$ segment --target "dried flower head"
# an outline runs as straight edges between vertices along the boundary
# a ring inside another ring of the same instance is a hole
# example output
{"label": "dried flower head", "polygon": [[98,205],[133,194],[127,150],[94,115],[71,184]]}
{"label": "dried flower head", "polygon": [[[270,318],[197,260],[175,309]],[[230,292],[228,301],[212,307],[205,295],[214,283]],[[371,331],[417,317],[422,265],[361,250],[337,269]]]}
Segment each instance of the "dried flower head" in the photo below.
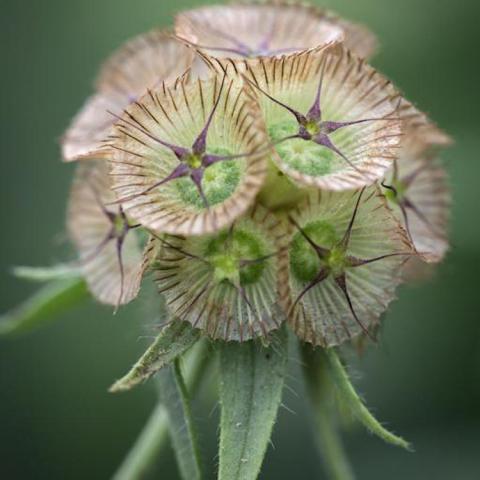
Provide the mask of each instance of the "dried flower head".
{"label": "dried flower head", "polygon": [[386,196],[390,205],[406,229],[416,249],[427,262],[441,262],[449,247],[448,236],[448,222],[451,199],[446,172],[437,159],[429,157],[426,153],[421,154],[421,148],[413,143],[407,142],[398,160],[394,164],[393,168],[382,184]]}
{"label": "dried flower head", "polygon": [[105,64],[96,81],[96,92],[89,100],[73,120],[62,141],[62,149],[64,160],[69,161],[92,158],[108,158],[110,152],[104,145],[115,119],[110,112],[119,114],[129,105],[145,93],[147,89],[160,85],[162,81],[173,80],[185,73],[192,64],[194,53],[167,33],[155,30],[133,39],[118,50]]}
{"label": "dried flower head", "polygon": [[328,190],[346,190],[370,185],[383,177],[396,158],[402,135],[402,123],[397,112],[401,97],[390,83],[364,62],[339,45],[288,57],[245,61],[245,79],[257,95],[272,142],[276,145],[275,163],[280,170],[300,184]]}
{"label": "dried flower head", "polygon": [[240,1],[227,6],[208,6],[180,13],[177,18],[175,29],[177,35],[210,56],[236,58],[266,56],[279,56],[308,49],[336,41],[344,41],[347,47],[362,57],[372,56],[376,46],[376,39],[366,28],[338,18],[330,12],[305,4],[280,0],[270,1]]}
{"label": "dried flower head", "polygon": [[213,338],[243,341],[259,336],[266,338],[271,330],[278,329],[285,317],[278,303],[288,294],[283,286],[277,293],[277,279],[286,286],[287,280],[285,269],[280,271],[279,259],[286,254],[287,233],[284,223],[258,204],[238,221],[219,233],[206,236],[185,238],[168,236],[161,240],[164,247],[156,265],[156,278],[160,292],[165,295],[167,304],[174,317],[190,322],[195,327],[201,329]]}
{"label": "dried flower head", "polygon": [[[362,58],[372,53],[375,38],[361,27],[344,21],[321,9],[285,1],[248,2],[211,6],[180,13],[176,21],[176,39],[156,31],[129,43],[108,61],[97,81],[97,96],[76,119],[63,144],[67,159],[102,157],[90,167],[80,168],[73,186],[68,228],[80,254],[91,290],[103,303],[124,304],[137,294],[144,271],[149,265],[155,270],[157,283],[173,318],[186,321],[212,338],[243,341],[256,337],[266,338],[286,320],[302,341],[325,346],[337,345],[360,336],[373,337],[398,284],[406,279],[406,264],[440,261],[449,246],[446,237],[449,197],[444,170],[432,160],[437,150],[449,144],[449,139]],[[152,238],[143,254],[137,238],[140,231]]]}
{"label": "dried flower head", "polygon": [[365,334],[371,337],[380,317],[394,297],[395,289],[401,281],[400,268],[413,254],[413,249],[405,233],[386,205],[384,197],[375,186],[359,192],[314,192],[303,203],[290,213],[290,221],[294,227],[289,252],[289,277],[293,303],[284,306],[289,312],[289,321],[297,335],[305,341],[318,345],[327,346],[338,345],[361,334]]}
{"label": "dried flower head", "polygon": [[111,206],[114,196],[106,162],[97,161],[80,165],[77,170],[70,196],[67,224],[70,236],[79,253],[81,267],[92,295],[102,303],[118,306],[129,302],[137,296],[143,275],[156,253],[154,243],[146,241],[149,234],[138,232],[139,225],[133,225],[120,205]]}
{"label": "dried flower head", "polygon": [[[284,0],[242,1],[228,6],[209,6],[178,14],[174,36],[155,30],[128,43],[106,63],[96,83],[96,92],[73,121],[63,140],[64,161],[91,159],[78,165],[70,195],[67,228],[79,255],[80,268],[58,268],[40,272],[40,277],[61,278],[19,310],[27,327],[46,312],[58,310],[86,293],[84,280],[97,301],[118,307],[136,298],[146,271],[151,271],[163,301],[152,315],[166,320],[158,336],[129,373],[115,383],[110,391],[125,391],[163,370],[158,376],[162,404],[157,410],[118,478],[138,478],[163,434],[162,425],[168,423],[183,479],[203,478],[189,402],[190,386],[206,368],[200,358],[207,343],[199,337],[212,338],[220,355],[219,395],[222,409],[220,423],[219,478],[257,479],[281,400],[287,369],[287,326],[298,337],[308,392],[315,406],[319,426],[330,447],[332,470],[338,478],[353,478],[345,466],[332,415],[333,382],[342,402],[368,429],[391,444],[410,449],[406,441],[383,428],[358,397],[334,348],[348,342],[361,351],[368,340],[376,340],[383,316],[401,283],[411,280],[425,266],[442,260],[448,249],[447,223],[450,204],[447,174],[436,158],[452,141],[364,60],[374,51],[375,39],[367,30],[314,7]],[[179,361],[191,347],[187,358],[194,366],[184,382]]]}
{"label": "dried flower head", "polygon": [[247,210],[261,187],[266,172],[267,138],[257,105],[246,96],[240,82],[220,76],[213,76],[207,81],[199,80],[192,83],[182,80],[173,87],[163,86],[159,89],[149,91],[147,95],[127,109],[117,122],[110,146],[115,152],[111,159],[113,183],[112,187],[127,212],[140,223],[153,231],[184,235],[197,235],[216,231],[228,225]]}

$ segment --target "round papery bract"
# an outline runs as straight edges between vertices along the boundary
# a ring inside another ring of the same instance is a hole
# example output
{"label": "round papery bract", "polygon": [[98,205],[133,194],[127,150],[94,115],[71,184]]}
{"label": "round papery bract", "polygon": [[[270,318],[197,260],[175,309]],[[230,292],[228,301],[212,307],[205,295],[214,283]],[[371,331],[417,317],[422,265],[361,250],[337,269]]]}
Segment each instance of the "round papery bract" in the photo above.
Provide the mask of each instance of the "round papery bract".
{"label": "round papery bract", "polygon": [[[278,304],[288,295],[287,271],[279,268],[279,258],[286,255],[286,232],[285,225],[261,206],[256,206],[230,228],[209,236],[185,238],[166,236],[162,252],[156,264],[156,278],[159,290],[165,296],[167,305],[173,316],[189,322],[212,338],[239,341],[245,341],[259,336],[266,337],[269,332],[279,327],[286,317]],[[277,291],[278,278],[283,278],[282,287]],[[240,261],[251,261],[242,267]]]}
{"label": "round papery bract", "polygon": [[277,144],[273,159],[281,170],[302,185],[337,191],[358,188],[370,185],[384,176],[396,157],[402,134],[402,123],[398,118],[396,112],[399,102],[399,95],[387,80],[340,45],[287,57],[272,59],[256,59],[245,61],[241,67],[246,73],[251,90],[259,101],[271,140],[277,142],[298,132],[299,125],[294,116],[285,108],[275,103],[254,86],[257,86],[274,98],[305,116],[314,103],[321,78],[323,78],[320,99],[322,121],[337,122],[353,122],[371,119],[376,120],[343,127],[328,135],[335,147],[347,158],[348,162],[333,150],[311,140],[295,139]]}
{"label": "round papery bract", "polygon": [[[157,246],[153,240],[149,241],[142,237],[138,231],[130,230],[125,236],[122,251],[122,261],[124,270],[123,287],[115,237],[106,242],[107,235],[111,232],[112,223],[101,206],[117,216],[115,220],[117,228],[122,229],[121,220],[118,216],[118,206],[107,206],[114,198],[108,173],[108,164],[102,161],[95,161],[80,165],[77,169],[69,199],[67,225],[69,235],[79,254],[81,269],[91,293],[100,302],[116,306],[128,303],[136,297],[139,291],[142,277],[156,253]],[[145,248],[142,254],[143,244]]]}
{"label": "round papery bract", "polygon": [[[338,345],[363,333],[363,327],[372,332],[389,303],[395,298],[395,290],[401,281],[400,268],[408,258],[412,248],[405,233],[386,204],[384,198],[375,186],[364,191],[351,232],[351,236],[345,252],[339,247],[353,215],[359,192],[332,192],[320,191],[312,193],[304,203],[291,213],[291,217],[317,245],[329,251],[328,261],[321,261],[312,247],[297,228],[293,227],[288,258],[289,278],[291,295],[284,307],[289,313],[289,323],[297,335],[306,342],[327,347]],[[372,263],[354,267],[349,262],[347,256],[365,260],[395,253],[402,252],[408,255],[386,258]],[[334,279],[345,273],[346,286],[355,312],[362,326],[356,321],[349,307],[346,296]],[[328,265],[330,270],[326,278],[301,296],[301,294],[320,271]]]}
{"label": "round papery bract", "polygon": [[[119,121],[115,129],[115,138],[112,144],[115,154],[111,162],[113,187],[128,214],[152,231],[183,235],[199,235],[216,231],[229,224],[248,209],[262,185],[267,170],[268,141],[257,105],[243,93],[243,84],[234,79],[226,79],[222,90],[223,77],[215,76],[205,81],[199,80],[191,83],[179,82],[174,86],[152,91],[139,102],[128,109],[123,121]],[[203,201],[198,190],[189,176],[174,179],[154,188],[160,182],[166,178],[179,164],[179,160],[170,149],[159,143],[155,138],[185,148],[190,148],[202,130],[221,92],[221,96],[207,135],[206,153],[219,156],[246,155],[245,157],[219,162],[204,169],[202,187],[208,202],[208,209]]]}
{"label": "round papery bract", "polygon": [[[416,155],[416,148],[404,148],[396,164],[397,173],[396,180],[393,169],[387,176],[384,184],[391,186],[396,190],[397,194],[384,187],[384,192],[396,216],[410,234],[415,248],[424,260],[430,263],[436,263],[441,261],[449,249],[448,232],[448,223],[450,211],[451,199],[447,173],[439,162],[425,157]],[[400,205],[404,206],[405,215],[401,210]]]}
{"label": "round papery bract", "polygon": [[376,45],[375,37],[365,27],[342,20],[330,12],[308,5],[285,1],[251,2],[239,2],[226,6],[208,6],[180,13],[176,19],[175,28],[176,34],[209,55],[216,57],[232,57],[278,56],[308,49],[336,41],[345,41],[346,45],[362,57],[368,57],[374,52]]}
{"label": "round papery bract", "polygon": [[399,117],[403,120],[405,136],[402,142],[402,151],[408,150],[408,155],[421,155],[444,148],[451,146],[453,142],[452,138],[446,133],[440,129],[428,118],[426,114],[417,109],[413,104],[402,98],[398,110]]}
{"label": "round papery bract", "polygon": [[155,30],[131,40],[122,47],[105,63],[96,82],[97,93],[90,97],[82,109],[73,120],[62,141],[62,153],[65,161],[107,157],[110,153],[108,146],[108,137],[110,130],[116,119],[114,115],[121,115],[125,107],[135,101],[149,89],[161,85],[162,81],[172,81],[185,73],[192,64],[194,56],[193,51],[165,32]]}

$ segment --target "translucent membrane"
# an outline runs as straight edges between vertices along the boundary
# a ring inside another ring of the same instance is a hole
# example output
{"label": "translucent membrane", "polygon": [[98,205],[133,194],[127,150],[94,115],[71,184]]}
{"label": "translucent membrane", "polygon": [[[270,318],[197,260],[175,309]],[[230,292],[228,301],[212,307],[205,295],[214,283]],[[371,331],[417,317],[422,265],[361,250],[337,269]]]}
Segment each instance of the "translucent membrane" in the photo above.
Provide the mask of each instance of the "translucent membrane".
{"label": "translucent membrane", "polygon": [[199,235],[219,230],[245,212],[252,203],[265,178],[269,151],[267,137],[258,107],[244,92],[242,83],[237,80],[213,75],[208,80],[189,83],[183,79],[171,87],[164,86],[151,91],[137,103],[130,106],[116,124],[111,146],[115,153],[111,161],[113,188],[125,211],[144,226],[154,231],[185,235]]}
{"label": "translucent membrane", "polygon": [[106,206],[114,199],[108,174],[108,164],[101,161],[80,164],[77,170],[71,192],[68,210],[67,226],[71,238],[78,251],[82,271],[92,295],[101,302],[112,305],[126,304],[137,296],[142,277],[156,251],[155,242],[149,241],[142,254],[142,245],[147,242],[142,240],[137,231],[132,231],[120,213],[119,207]]}
{"label": "translucent membrane", "polygon": [[[159,289],[166,297],[167,304],[174,316],[187,321],[206,332],[212,338],[243,341],[259,336],[265,337],[271,331],[279,327],[286,317],[277,303],[285,303],[288,292],[287,270],[279,268],[279,259],[285,257],[287,236],[284,224],[262,207],[256,206],[231,227],[215,235],[185,238],[166,236],[161,255],[156,265],[156,277]],[[277,291],[278,279],[281,279],[281,288]]]}
{"label": "translucent membrane", "polygon": [[148,88],[153,88],[165,81],[171,81],[184,74],[193,62],[194,52],[166,33],[156,30],[135,38],[121,48],[104,64],[96,83],[96,93],[91,97],[73,120],[62,141],[62,151],[65,162],[88,158],[102,158],[108,156],[110,152],[107,146],[109,132],[116,118],[109,112],[120,114],[124,108],[144,94]]}
{"label": "translucent membrane", "polygon": [[195,45],[205,53],[212,56],[237,58],[263,56],[278,56],[316,47],[335,41],[345,41],[346,46],[362,57],[372,56],[376,46],[375,37],[365,27],[342,20],[330,12],[308,5],[285,1],[255,2],[239,2],[226,6],[208,6],[180,13],[177,17],[175,30],[178,36]]}
{"label": "translucent membrane", "polygon": [[299,206],[291,215],[291,221],[294,226],[289,254],[290,284],[292,295],[284,308],[290,312],[289,322],[299,337],[312,344],[327,346],[338,345],[366,332],[371,337],[380,316],[394,298],[396,286],[401,282],[400,267],[410,258],[412,247],[405,233],[387,206],[384,198],[375,186],[362,192],[320,192],[312,193],[303,205]]}

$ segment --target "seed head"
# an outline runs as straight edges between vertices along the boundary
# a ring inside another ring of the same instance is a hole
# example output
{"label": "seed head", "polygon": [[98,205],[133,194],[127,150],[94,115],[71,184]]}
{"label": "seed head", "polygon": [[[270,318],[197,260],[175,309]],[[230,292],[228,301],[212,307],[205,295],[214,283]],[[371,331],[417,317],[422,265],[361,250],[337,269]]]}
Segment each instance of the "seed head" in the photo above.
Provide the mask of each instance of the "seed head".
{"label": "seed head", "polygon": [[278,56],[285,55],[338,41],[342,41],[357,54],[366,58],[373,54],[376,44],[375,37],[364,27],[342,20],[325,10],[308,5],[285,1],[272,0],[274,1],[244,1],[225,6],[208,6],[180,13],[177,17],[175,29],[177,35],[209,56],[218,57],[243,58]]}
{"label": "seed head", "polygon": [[139,232],[138,225],[133,225],[120,205],[108,206],[114,198],[108,174],[108,165],[104,160],[81,164],[77,169],[70,196],[67,224],[70,236],[79,253],[81,267],[91,293],[100,302],[117,306],[128,303],[137,296],[142,278],[156,252],[156,246],[152,240],[148,241],[148,234]]}
{"label": "seed head", "polygon": [[165,32],[156,30],[132,39],[111,56],[102,69],[96,83],[96,92],[88,101],[72,122],[62,141],[62,150],[64,161],[70,161],[94,158],[109,158],[110,152],[106,145],[108,136],[115,119],[110,112],[119,114],[129,105],[145,93],[147,89],[161,85],[161,81],[172,81],[186,72],[192,64],[194,53],[184,45]]}
{"label": "seed head", "polygon": [[276,59],[266,59],[252,60],[245,63],[245,81],[250,85],[260,104],[271,140],[276,146],[275,162],[278,168],[301,185],[329,190],[347,190],[370,185],[383,177],[396,157],[402,135],[402,123],[397,114],[400,96],[387,81],[361,60],[353,56],[339,45],[293,56]]}
{"label": "seed head", "polygon": [[[186,238],[167,236],[162,239],[163,248],[156,266],[156,278],[159,290],[164,296],[173,316],[185,320],[214,338],[243,341],[259,336],[266,337],[270,331],[277,328],[283,323],[285,316],[278,303],[289,293],[286,289],[286,271],[279,268],[280,259],[286,255],[286,229],[284,223],[262,207],[257,206],[230,227],[212,235]],[[277,290],[277,279],[283,285]]]}
{"label": "seed head", "polygon": [[288,259],[289,265],[289,278],[292,295],[288,305],[283,306],[289,313],[289,323],[299,337],[312,344],[327,346],[338,345],[361,334],[372,336],[373,330],[378,323],[380,316],[394,298],[394,292],[401,280],[399,269],[414,253],[407,236],[387,206],[384,197],[375,186],[359,192],[315,192],[308,197],[305,202],[290,214],[290,221],[293,227]]}

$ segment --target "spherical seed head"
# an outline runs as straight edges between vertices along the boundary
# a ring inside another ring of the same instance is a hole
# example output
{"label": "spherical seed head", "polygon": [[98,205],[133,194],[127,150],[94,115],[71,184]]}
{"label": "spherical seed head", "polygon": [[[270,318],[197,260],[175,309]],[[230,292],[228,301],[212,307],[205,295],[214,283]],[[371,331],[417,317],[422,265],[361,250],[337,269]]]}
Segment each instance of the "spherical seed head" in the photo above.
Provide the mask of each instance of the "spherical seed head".
{"label": "spherical seed head", "polygon": [[264,56],[278,56],[308,49],[336,41],[344,41],[347,46],[362,57],[368,57],[374,52],[376,44],[375,37],[366,28],[343,20],[325,10],[309,5],[286,1],[249,1],[237,2],[227,6],[208,6],[180,13],[177,17],[175,30],[177,35],[195,46],[208,55],[216,57],[229,57],[234,58]]}
{"label": "spherical seed head", "polygon": [[[399,102],[399,95],[390,83],[369,66],[339,45],[293,56],[274,59],[255,59],[244,62],[246,81],[260,103],[271,140],[276,144],[276,152],[273,158],[279,169],[301,185],[336,191],[352,189],[370,185],[384,176],[396,157],[402,134],[402,123],[398,118],[396,112]],[[288,139],[294,135],[301,138]]]}
{"label": "spherical seed head", "polygon": [[185,73],[192,64],[194,52],[165,32],[155,30],[151,32],[132,39],[111,56],[102,69],[96,83],[97,93],[92,96],[73,120],[62,141],[62,151],[65,162],[83,159],[108,157],[110,153],[108,146],[108,136],[115,119],[114,114],[120,115],[124,108],[144,94],[148,88],[153,88],[163,81],[171,81]]}
{"label": "spherical seed head", "polygon": [[371,336],[380,316],[394,298],[395,289],[401,281],[400,268],[412,252],[412,247],[405,233],[387,206],[384,198],[376,187],[371,187],[362,192],[313,192],[304,203],[291,213],[292,233],[288,258],[289,280],[292,294],[284,308],[289,314],[289,323],[299,337],[306,342],[327,347],[337,345],[367,332]]}
{"label": "spherical seed head", "polygon": [[[108,172],[108,164],[103,161],[95,161],[79,165],[77,169],[71,191],[68,209],[67,226],[70,237],[78,252],[83,275],[93,296],[102,303],[116,306],[128,303],[136,297],[139,291],[141,279],[157,249],[153,241],[149,241],[137,231],[128,231],[129,226],[119,211],[119,207],[108,206],[114,199]],[[142,249],[145,244],[145,249],[142,255]]]}
{"label": "spherical seed head", "polygon": [[[189,322],[195,327],[199,328],[212,338],[239,341],[245,341],[259,336],[267,337],[269,332],[279,327],[286,317],[278,305],[288,286],[285,278],[286,272],[279,269],[279,258],[286,253],[286,226],[263,207],[256,206],[231,227],[213,235],[185,238],[165,236],[164,247],[156,265],[156,278],[159,289],[165,296],[167,304],[173,316]],[[282,290],[277,292],[277,280],[283,278]]]}
{"label": "spherical seed head", "polygon": [[135,220],[153,231],[184,235],[199,235],[216,231],[230,224],[248,209],[262,185],[266,172],[266,157],[269,153],[267,137],[258,107],[244,92],[242,83],[235,79],[214,75],[208,79],[193,82],[179,81],[172,87],[163,87],[150,92],[139,102],[129,107],[116,125],[112,148],[116,151],[111,162],[113,188],[124,208]]}

